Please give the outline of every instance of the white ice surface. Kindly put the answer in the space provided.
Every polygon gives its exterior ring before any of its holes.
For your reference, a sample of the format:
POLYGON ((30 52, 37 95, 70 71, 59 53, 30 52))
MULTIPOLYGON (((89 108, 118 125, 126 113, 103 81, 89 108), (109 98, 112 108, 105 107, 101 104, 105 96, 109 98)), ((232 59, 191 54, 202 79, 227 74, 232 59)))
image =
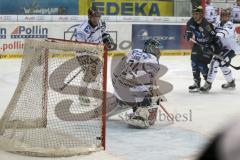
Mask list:
MULTIPOLYGON (((64 158, 58 158, 60 159, 69 160, 73 159, 94 160, 123 159, 134 160, 138 159, 143 160, 151 159, 152 160, 174 160, 193 159, 194 155, 198 153, 211 138, 227 124, 240 114, 240 102, 238 98, 240 97, 240 76, 239 71, 232 70, 236 78, 236 89, 231 91, 221 89, 221 84, 225 82, 225 81, 220 70, 210 92, 207 94, 201 94, 197 93, 193 94, 189 93, 187 87, 193 83, 189 56, 172 56, 170 57, 161 57, 160 63, 168 67, 168 71, 161 79, 169 82, 174 85, 174 89, 166 95, 167 102, 162 103, 169 111, 175 115, 189 115, 190 110, 193 116, 186 121, 175 121, 173 125, 165 121, 166 122, 160 122, 155 126, 151 128, 143 130, 128 128, 117 116, 112 120, 107 122, 107 133, 106 143, 107 145, 106 152, 95 153, 88 156, 83 156, 64 158)), ((14 91, 17 84, 21 60, 6 60, 0 59, 0 115, 3 113, 14 91)), ((32 160, 41 158, 26 157, 0 151, 0 159, 7 160, 20 159, 32 160)), ((240 65, 240 58, 238 57, 233 60, 233 65, 240 65)), ((108 82, 108 90, 112 93, 111 80, 109 77, 108 82)))

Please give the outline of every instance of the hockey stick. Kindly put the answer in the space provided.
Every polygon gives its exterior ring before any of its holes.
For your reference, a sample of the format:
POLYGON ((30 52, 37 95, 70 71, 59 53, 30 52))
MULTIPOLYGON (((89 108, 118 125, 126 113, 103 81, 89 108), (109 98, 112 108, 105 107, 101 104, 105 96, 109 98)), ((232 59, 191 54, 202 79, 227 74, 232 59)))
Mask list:
MULTIPOLYGON (((215 56, 222 61, 225 61, 223 62, 227 63, 225 59, 222 57, 218 55, 213 53, 213 52, 209 50, 208 52, 215 56)), ((190 38, 190 42, 191 41, 196 44, 200 46, 201 48, 205 47, 203 45, 194 40, 195 39, 190 38)), ((235 66, 231 64, 229 64, 230 66, 236 70, 240 70, 240 66, 235 66)))
MULTIPOLYGON (((163 105, 161 105, 160 101, 162 100, 159 100, 159 105, 160 107, 172 121, 173 123, 174 121, 174 119, 173 118, 163 105)), ((153 96, 153 94, 151 93, 149 94, 153 96)))
POLYGON ((74 79, 78 76, 83 69, 80 69, 72 78, 63 85, 60 89, 61 91, 74 79))

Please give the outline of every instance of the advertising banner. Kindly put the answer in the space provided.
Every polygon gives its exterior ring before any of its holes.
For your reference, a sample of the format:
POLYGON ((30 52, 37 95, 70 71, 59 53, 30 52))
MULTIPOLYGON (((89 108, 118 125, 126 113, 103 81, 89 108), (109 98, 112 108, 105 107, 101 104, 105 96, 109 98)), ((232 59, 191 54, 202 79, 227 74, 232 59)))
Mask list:
MULTIPOLYGON (((83 22, 70 22, 66 23, 58 22, 20 22, 22 23, 16 22, 5 22, 1 24, 0 31, 0 54, 15 54, 22 53, 24 46, 24 40, 28 38, 41 39, 50 38, 54 38, 70 40, 75 40, 76 33, 77 27, 83 22)), ((131 37, 132 33, 132 24, 121 24, 122 27, 119 27, 119 24, 113 23, 107 23, 107 31, 113 38, 115 44, 116 44, 112 51, 121 51, 128 52, 132 47, 131 37)))
POLYGON ((213 3, 226 3, 227 0, 212 0, 213 3))
MULTIPOLYGON (((185 55, 189 54, 190 46, 189 42, 183 39, 185 29, 185 25, 148 25, 140 24, 108 22, 106 31, 111 35, 114 41, 115 45, 113 49, 109 50, 110 56, 111 54, 120 55, 125 54, 133 48, 142 48, 145 39, 152 37, 158 38, 162 40, 164 46, 164 50, 165 55, 185 55), (188 50, 188 52, 185 51, 188 50)), ((63 39, 70 40, 75 40, 77 28, 82 22, 83 21, 79 22, 19 22, 5 22, 1 24, 0 29, 0 58, 6 55, 15 57, 22 53, 24 48, 24 40, 30 38, 38 39, 53 38, 63 39)))
POLYGON ((172 0, 167 1, 145 0, 131 0, 133 1, 127 0, 93 0, 92 2, 88 1, 88 2, 81 0, 79 0, 79 14, 81 15, 85 15, 87 14, 87 10, 90 6, 99 8, 101 12, 105 15, 113 15, 134 16, 173 16, 174 12, 174 4, 172 0))
POLYGON ((10 1, 4 0, 0 0, 0 14, 3 15, 51 15, 78 15, 78 0, 50 0, 52 1, 46 0, 14 0, 10 1))
POLYGON ((164 50, 171 50, 186 49, 190 49, 190 44, 183 39, 184 34, 185 30, 185 26, 183 25, 147 25, 137 24, 133 24, 132 31, 132 38, 133 48, 142 48, 143 45, 145 40, 151 38, 156 38, 161 40, 164 46, 164 50))
POLYGON ((227 3, 236 3, 237 0, 226 0, 227 3))
POLYGON ((236 38, 238 43, 240 44, 240 24, 235 24, 236 38))
MULTIPOLYGON (((236 38, 237 45, 238 43, 240 47, 240 24, 235 24, 236 38)), ((238 46, 237 48, 239 49, 235 50, 235 53, 239 55, 240 55, 240 50, 238 46)))

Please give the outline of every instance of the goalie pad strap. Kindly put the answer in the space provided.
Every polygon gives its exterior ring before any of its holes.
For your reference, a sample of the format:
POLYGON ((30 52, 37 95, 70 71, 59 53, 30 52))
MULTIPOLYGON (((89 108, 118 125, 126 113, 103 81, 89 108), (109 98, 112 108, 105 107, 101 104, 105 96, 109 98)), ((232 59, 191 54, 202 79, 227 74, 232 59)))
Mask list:
POLYGON ((118 99, 117 100, 118 104, 121 105, 128 105, 134 107, 142 107, 146 106, 146 107, 151 105, 152 99, 151 101, 151 97, 144 97, 144 100, 141 102, 126 102, 122 100, 118 99))

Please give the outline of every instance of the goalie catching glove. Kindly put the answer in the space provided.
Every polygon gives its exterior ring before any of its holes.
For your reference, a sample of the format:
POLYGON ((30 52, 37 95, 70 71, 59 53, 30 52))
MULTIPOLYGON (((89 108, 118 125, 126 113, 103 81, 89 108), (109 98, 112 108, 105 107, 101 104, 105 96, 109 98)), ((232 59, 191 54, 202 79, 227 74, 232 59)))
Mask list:
POLYGON ((114 43, 112 37, 111 38, 110 34, 106 33, 103 33, 102 36, 103 43, 109 48, 107 49, 112 49, 114 47, 114 43))

